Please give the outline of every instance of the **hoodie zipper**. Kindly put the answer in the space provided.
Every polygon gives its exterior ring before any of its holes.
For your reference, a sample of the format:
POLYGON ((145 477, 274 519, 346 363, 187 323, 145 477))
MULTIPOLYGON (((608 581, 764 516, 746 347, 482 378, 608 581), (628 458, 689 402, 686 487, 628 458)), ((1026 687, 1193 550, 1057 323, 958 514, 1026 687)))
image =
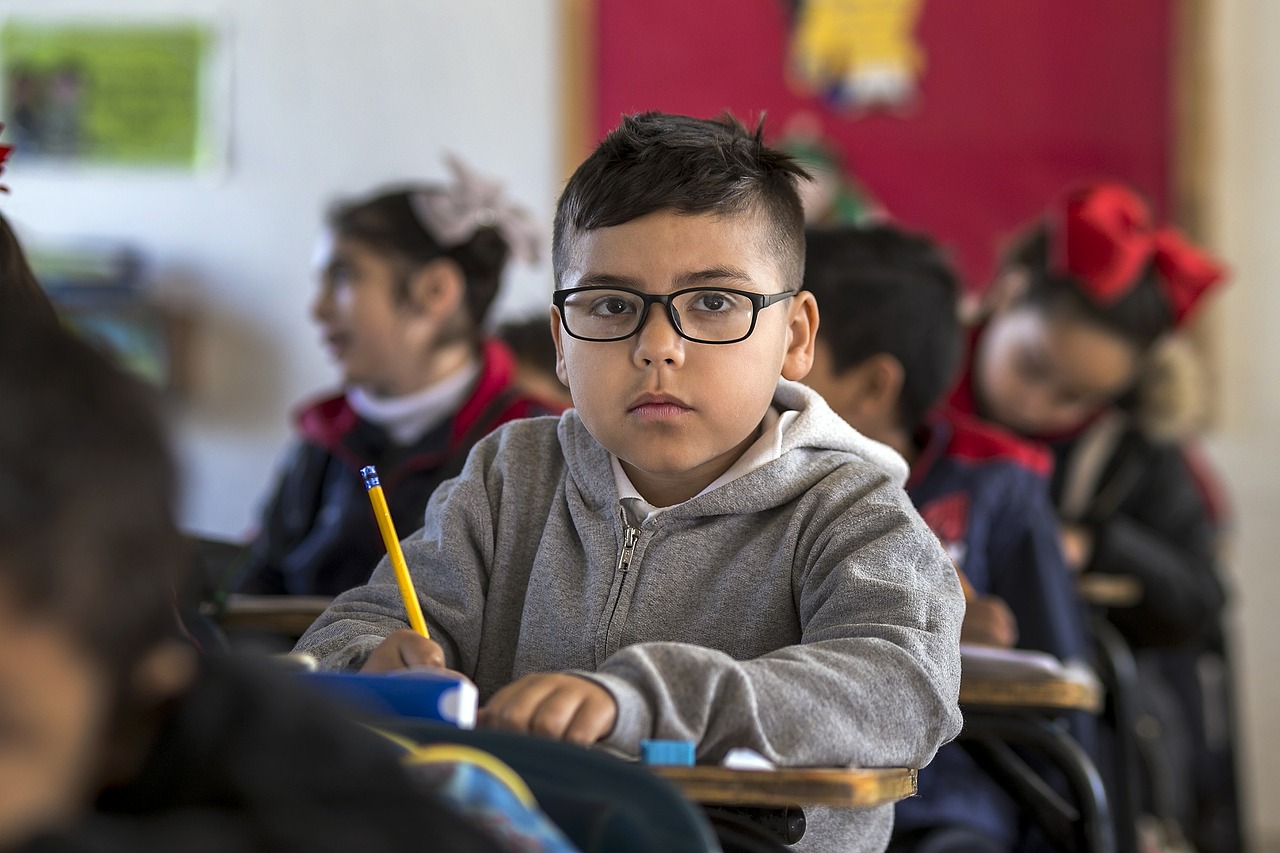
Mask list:
POLYGON ((635 548, 640 535, 640 530, 632 525, 629 521, 624 507, 620 506, 619 513, 623 528, 623 544, 614 573, 619 579, 606 627, 605 640, 607 655, 613 628, 613 624, 625 587, 635 548))

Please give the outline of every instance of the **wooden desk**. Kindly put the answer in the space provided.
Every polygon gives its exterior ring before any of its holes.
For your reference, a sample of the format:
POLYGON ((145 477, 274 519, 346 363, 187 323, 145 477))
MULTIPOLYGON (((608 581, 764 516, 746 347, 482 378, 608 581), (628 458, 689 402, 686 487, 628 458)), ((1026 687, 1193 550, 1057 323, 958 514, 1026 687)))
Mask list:
POLYGON ((228 597, 220 622, 225 629, 246 629, 259 630, 286 635, 296 638, 301 636, 329 605, 333 599, 321 596, 264 596, 233 594, 228 597))
POLYGON ((1076 577, 1076 591, 1087 604, 1103 607, 1122 608, 1135 606, 1141 602, 1143 595, 1143 587, 1141 581, 1129 575, 1122 575, 1098 573, 1087 573, 1076 577))
POLYGON ((1101 713, 1104 698, 1101 684, 1084 682, 1071 679, 963 678, 961 685, 959 701, 962 707, 993 711, 1009 710, 1054 711, 1083 711, 1093 714, 1101 713))
POLYGON ((740 770, 714 766, 649 766, 651 771, 673 783, 689 799, 706 804, 771 807, 823 805, 860 809, 867 809, 895 802, 915 794, 917 789, 917 770, 905 768, 780 768, 776 770, 740 770))

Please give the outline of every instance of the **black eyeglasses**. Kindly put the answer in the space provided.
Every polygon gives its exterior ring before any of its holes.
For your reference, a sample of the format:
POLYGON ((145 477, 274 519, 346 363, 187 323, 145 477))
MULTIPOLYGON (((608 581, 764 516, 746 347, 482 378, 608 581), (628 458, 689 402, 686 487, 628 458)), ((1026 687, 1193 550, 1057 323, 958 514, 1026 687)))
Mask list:
POLYGON ((767 307, 797 294, 798 290, 767 294, 721 288, 691 288, 663 295, 648 294, 627 288, 598 286, 590 286, 555 291, 552 301, 559 310, 564 329, 570 336, 582 340, 600 342, 620 341, 635 335, 643 326, 650 308, 655 303, 664 306, 672 325, 682 337, 695 343, 730 344, 745 340, 753 333, 759 311, 767 307))

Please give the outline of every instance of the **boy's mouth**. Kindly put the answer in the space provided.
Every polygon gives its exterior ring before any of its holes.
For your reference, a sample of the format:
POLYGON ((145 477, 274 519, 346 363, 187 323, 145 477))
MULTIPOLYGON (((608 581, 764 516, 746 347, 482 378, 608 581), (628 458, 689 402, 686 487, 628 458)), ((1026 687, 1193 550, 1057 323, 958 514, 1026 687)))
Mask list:
POLYGON ((667 394, 649 392, 641 394, 630 403, 627 410, 629 414, 635 415, 643 418, 661 419, 673 417, 692 411, 692 407, 678 398, 667 394))

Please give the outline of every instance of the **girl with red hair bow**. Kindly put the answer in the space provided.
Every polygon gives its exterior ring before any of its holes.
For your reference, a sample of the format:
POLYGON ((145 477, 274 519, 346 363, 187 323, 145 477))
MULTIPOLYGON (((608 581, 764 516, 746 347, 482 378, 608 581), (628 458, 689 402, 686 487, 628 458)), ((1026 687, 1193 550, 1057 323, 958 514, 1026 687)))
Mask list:
MULTIPOLYGON (((1193 743, 1197 776, 1168 807, 1197 836, 1199 828, 1236 826, 1229 735, 1209 744, 1203 734, 1205 719, 1231 717, 1226 690, 1210 695, 1194 682, 1209 661, 1225 674, 1221 618, 1225 595, 1217 567, 1224 512, 1211 478, 1189 451, 1187 412, 1199 396, 1193 363, 1171 343, 1224 278, 1224 268, 1172 227, 1157 225, 1146 201, 1127 186, 1103 182, 1066 194, 1014 244, 987 298, 988 316, 972 335, 969 368, 949 400, 954 410, 979 415, 1051 446, 1057 461, 1051 487, 1062 525, 1062 541, 1067 563, 1080 572, 1126 575, 1139 581, 1143 594, 1135 606, 1111 609, 1107 615, 1150 668, 1164 670, 1163 679, 1182 700, 1174 703, 1193 743)), ((1193 837, 1201 850, 1233 849, 1232 843, 1193 837)))

